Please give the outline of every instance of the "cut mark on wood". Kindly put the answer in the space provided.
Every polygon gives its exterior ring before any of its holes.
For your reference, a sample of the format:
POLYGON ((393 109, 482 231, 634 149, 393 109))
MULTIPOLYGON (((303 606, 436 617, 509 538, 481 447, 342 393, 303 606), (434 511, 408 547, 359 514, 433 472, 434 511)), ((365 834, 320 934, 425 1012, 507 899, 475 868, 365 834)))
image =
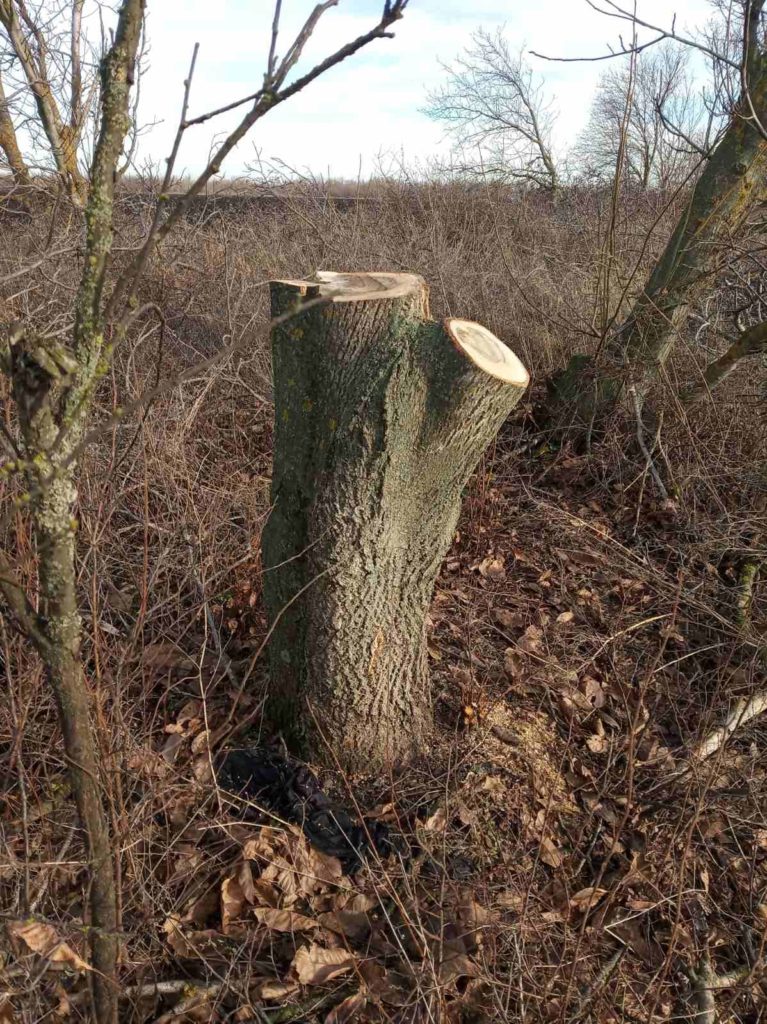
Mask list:
POLYGON ((334 302, 352 302, 400 298, 411 294, 426 296, 427 292, 425 281, 418 275, 405 273, 383 272, 356 272, 344 273, 318 270, 315 281, 293 280, 284 280, 277 282, 294 288, 302 294, 309 294, 312 290, 321 297, 330 298, 334 302))
POLYGON ((525 388, 529 382, 529 374, 517 356, 489 330, 476 322, 454 318, 450 318, 445 321, 445 328, 458 349, 470 359, 477 367, 500 380, 525 388))

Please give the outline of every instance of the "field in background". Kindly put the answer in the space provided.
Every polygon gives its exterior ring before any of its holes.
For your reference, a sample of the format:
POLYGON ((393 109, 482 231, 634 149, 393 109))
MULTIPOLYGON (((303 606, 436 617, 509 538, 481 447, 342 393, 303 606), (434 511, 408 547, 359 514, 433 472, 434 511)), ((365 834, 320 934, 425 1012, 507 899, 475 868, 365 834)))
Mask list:
MULTIPOLYGON (((676 497, 659 501, 635 438, 635 424, 618 422, 587 451, 575 450, 539 418, 547 380, 575 352, 593 352, 612 195, 575 188, 554 200, 501 188, 400 180, 341 187, 312 182, 238 190, 201 200, 145 279, 142 315, 102 389, 102 433, 84 462, 80 516, 81 589, 88 614, 88 662, 112 787, 109 797, 120 860, 127 1020, 324 1020, 345 999, 353 1021, 643 1021, 693 1018, 691 968, 742 973, 718 995, 720 1021, 757 1022, 766 1012, 758 971, 767 932, 765 724, 757 720, 712 759, 696 766, 688 752, 763 680, 767 590, 757 579, 750 625, 735 625, 742 565, 765 550, 765 458, 761 364, 753 362, 733 375, 713 401, 687 411, 675 400, 676 387, 726 347, 717 291, 701 311, 653 403, 661 416, 659 460, 676 497), (475 475, 432 608, 430 645, 439 731, 432 755, 399 779, 326 779, 328 787, 412 836, 424 853, 415 872, 406 864, 375 864, 355 882, 335 876, 305 885, 307 850, 298 835, 278 829, 271 846, 247 849, 257 829, 213 784, 210 761, 219 749, 260 736, 265 623, 260 601, 259 536, 269 509, 271 406, 267 327, 269 278, 310 276, 315 269, 417 271, 429 282, 433 314, 478 319, 512 347, 531 371, 534 385, 475 475), (306 937, 330 934, 350 960, 335 980, 297 985, 290 965, 306 937), (137 994, 156 979, 194 982, 192 1004, 178 1010, 179 994, 137 994), (277 928, 269 907, 314 923, 277 928), (283 878, 251 887, 281 857, 283 878), (193 370, 230 344, 237 348, 224 362, 193 370), (117 405, 129 408, 119 425, 109 418, 117 405)), ((10 694, 0 708, 0 912, 11 920, 27 905, 77 949, 82 937, 81 851, 66 790, 53 706, 38 665, 0 619, 0 651, 10 694)), ((66 326, 77 237, 59 210, 33 220, 12 209, 0 221, 0 278, 40 257, 33 273, 2 285, 0 321, 23 318, 50 332, 66 326)), ((651 192, 620 197, 609 274, 612 303, 636 293, 673 220, 680 198, 651 192)), ((18 942, 8 950, 9 984, 24 994, 24 1021, 81 1018, 81 976, 43 972, 18 942)), ((131 251, 152 210, 135 183, 121 201, 115 259, 131 251)), ((35 559, 25 518, 18 513, 5 537, 33 588, 35 559)))

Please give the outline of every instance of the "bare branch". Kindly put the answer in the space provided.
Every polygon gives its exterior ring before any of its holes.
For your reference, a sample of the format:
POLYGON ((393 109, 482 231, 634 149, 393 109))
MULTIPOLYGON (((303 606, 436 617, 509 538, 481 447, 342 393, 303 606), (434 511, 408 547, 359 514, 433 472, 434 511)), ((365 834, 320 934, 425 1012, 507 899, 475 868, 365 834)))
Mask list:
MULTIPOLYGON (((229 154, 259 120, 278 105, 305 88, 329 69, 340 64, 376 39, 391 37, 388 28, 403 16, 408 0, 395 0, 386 4, 382 18, 373 29, 340 48, 296 81, 277 92, 260 91, 254 95, 255 101, 251 109, 217 148, 209 163, 161 223, 157 222, 149 233, 141 249, 117 283, 106 305, 104 316, 107 321, 117 316, 120 305, 133 295, 136 285, 152 253, 185 214, 194 198, 220 170, 222 164, 229 154)), ((183 131, 200 120, 183 123, 183 131)))

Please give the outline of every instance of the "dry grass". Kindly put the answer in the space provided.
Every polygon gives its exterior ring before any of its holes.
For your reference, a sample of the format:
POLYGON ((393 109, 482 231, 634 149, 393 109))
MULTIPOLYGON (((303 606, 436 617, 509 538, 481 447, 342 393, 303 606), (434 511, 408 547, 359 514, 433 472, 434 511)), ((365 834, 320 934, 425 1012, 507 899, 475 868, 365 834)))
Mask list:
MULTIPOLYGON (((251 1021, 365 1021, 693 1021, 690 977, 710 959, 717 974, 754 969, 717 995, 719 1020, 754 1024, 765 1016, 761 969, 767 917, 765 723, 756 720, 707 763, 692 764, 689 749, 763 679, 767 589, 758 580, 749 628, 735 626, 738 574, 745 556, 764 554, 764 435, 753 366, 734 375, 717 401, 686 413, 672 396, 696 355, 684 345, 654 406, 665 411, 661 439, 677 493, 673 506, 657 501, 629 424, 619 424, 587 455, 535 430, 545 378, 574 351, 594 348, 595 287, 610 198, 587 192, 549 199, 397 180, 334 201, 314 182, 232 204, 200 206, 163 251, 142 296, 163 311, 146 315, 102 391, 103 436, 90 448, 82 471, 80 576, 90 672, 120 871, 125 1021, 251 1021), (416 857, 372 863, 354 880, 316 862, 301 835, 271 820, 272 834, 212 783, 211 758, 220 748, 260 737, 265 623, 260 603, 259 535, 268 512, 271 416, 264 280, 322 269, 403 269, 421 273, 431 285, 432 311, 480 320, 513 346, 534 374, 532 397, 505 428, 475 476, 432 606, 430 639, 438 730, 430 756, 400 777, 325 780, 331 789, 400 829, 416 857), (227 361, 159 394, 146 412, 115 429, 108 414, 233 341, 242 345, 227 361), (310 945, 332 950, 349 968, 326 985, 295 985, 297 951, 310 945), (276 931, 269 907, 311 919, 308 930, 276 931), (330 927, 327 916, 354 906, 361 929, 330 927), (187 988, 139 998, 138 987, 179 979, 187 988)), ((8 697, 0 708, 0 910, 6 923, 31 917, 82 949, 85 879, 52 706, 39 667, 3 619, 0 644, 8 697)), ((87 1019, 83 976, 7 937, 0 979, 19 1021, 87 1019)), ((22 315, 47 328, 65 327, 72 282, 72 225, 54 224, 51 251, 64 251, 4 290, 2 320, 22 315)), ((655 196, 625 196, 616 232, 613 294, 640 275, 664 239, 672 208, 655 196)), ((49 224, 9 222, 0 275, 42 252, 49 224)), ((18 515, 5 539, 34 588, 35 559, 26 522, 18 515)), ((139 233, 135 203, 120 215, 118 249, 128 251, 139 233)))

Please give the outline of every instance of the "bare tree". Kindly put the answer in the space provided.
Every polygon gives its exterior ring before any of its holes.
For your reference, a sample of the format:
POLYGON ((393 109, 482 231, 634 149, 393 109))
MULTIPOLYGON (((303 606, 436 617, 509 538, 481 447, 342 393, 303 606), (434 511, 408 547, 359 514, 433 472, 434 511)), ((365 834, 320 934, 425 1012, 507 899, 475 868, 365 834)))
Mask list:
POLYGON ((455 141, 458 158, 474 170, 524 182, 554 191, 559 186, 559 173, 553 153, 552 134, 555 118, 551 101, 545 94, 543 83, 526 61, 522 52, 512 52, 501 30, 492 33, 481 29, 472 36, 472 45, 450 65, 445 65, 446 83, 429 95, 426 111, 431 118, 444 124, 455 141))
MULTIPOLYGON (((341 47, 297 78, 293 73, 322 15, 338 1, 327 0, 317 5, 281 59, 278 55, 281 1, 277 0, 263 78, 253 92, 222 107, 190 118, 188 109, 196 49, 185 88, 181 118, 154 215, 146 235, 124 271, 116 276, 110 273, 117 170, 131 130, 137 56, 144 27, 145 0, 120 0, 112 42, 101 60, 95 147, 87 178, 82 186, 74 159, 74 139, 83 115, 77 88, 71 105, 74 119, 64 120, 45 71, 49 52, 41 27, 29 19, 24 0, 0 0, 0 24, 25 76, 41 132, 58 173, 71 195, 84 203, 84 238, 81 250, 81 274, 66 332, 45 337, 30 323, 8 324, 0 343, 0 368, 9 377, 16 410, 17 434, 0 434, 10 456, 2 464, 3 477, 18 477, 24 490, 20 505, 30 513, 38 556, 39 598, 25 592, 10 555, 0 551, 0 594, 42 660, 56 700, 72 787, 86 840, 90 873, 90 929, 94 1019, 100 1024, 113 1024, 117 1016, 117 896, 108 815, 103 802, 97 743, 91 726, 90 689, 81 653, 82 631, 77 588, 77 478, 82 449, 94 435, 88 430, 97 388, 109 368, 114 346, 123 344, 132 323, 145 309, 138 304, 137 288, 159 245, 179 221, 197 194, 218 171, 233 148, 261 118, 327 71, 375 40, 391 35, 390 28, 403 14, 408 0, 386 0, 380 17, 369 31, 341 47), (219 143, 206 167, 172 208, 167 208, 167 190, 184 133, 222 113, 245 108, 237 126, 219 143)), ((74 27, 82 10, 81 0, 71 0, 68 9, 74 27)))
MULTIPOLYGON (((636 54, 668 39, 703 52, 719 69, 717 82, 737 88, 737 97, 715 144, 699 154, 698 168, 689 175, 692 186, 671 236, 625 317, 620 304, 605 321, 599 347, 602 366, 597 372, 598 384, 578 382, 589 361, 577 356, 557 383, 556 394, 575 406, 593 422, 594 395, 598 406, 608 409, 627 386, 635 406, 640 409, 650 385, 661 377, 667 361, 687 323, 691 308, 714 283, 723 266, 731 257, 734 240, 738 238, 757 204, 764 198, 767 163, 767 43, 765 39, 764 0, 738 0, 727 5, 725 29, 699 39, 678 35, 673 25, 669 30, 638 20, 634 13, 609 0, 602 6, 588 0, 592 6, 606 14, 655 31, 656 37, 635 50, 636 54)), ((756 334, 751 333, 747 341, 741 340, 732 350, 728 368, 757 350, 756 334)), ((724 377, 712 370, 708 381, 713 385, 724 377)))
POLYGON ((657 187, 664 189, 678 183, 687 173, 705 144, 705 137, 701 129, 705 121, 702 104, 696 101, 688 71, 689 52, 678 43, 667 42, 638 54, 633 69, 627 64, 609 68, 599 80, 588 123, 575 147, 574 158, 588 176, 610 180, 614 174, 622 144, 625 180, 642 188, 657 187))
POLYGON ((30 181, 30 173, 19 146, 15 127, 6 95, 1 72, 0 70, 0 150, 14 181, 18 185, 27 185, 30 181))
MULTIPOLYGON (((32 7, 24 0, 0 0, 0 43, 4 44, 6 76, 13 99, 6 102, 7 125, 11 120, 23 126, 30 140, 32 161, 54 171, 70 199, 78 206, 83 205, 87 188, 85 166, 81 149, 99 86, 98 63, 99 52, 84 31, 85 0, 47 0, 32 7)), ((99 5, 94 4, 92 13, 98 13, 99 5)))

